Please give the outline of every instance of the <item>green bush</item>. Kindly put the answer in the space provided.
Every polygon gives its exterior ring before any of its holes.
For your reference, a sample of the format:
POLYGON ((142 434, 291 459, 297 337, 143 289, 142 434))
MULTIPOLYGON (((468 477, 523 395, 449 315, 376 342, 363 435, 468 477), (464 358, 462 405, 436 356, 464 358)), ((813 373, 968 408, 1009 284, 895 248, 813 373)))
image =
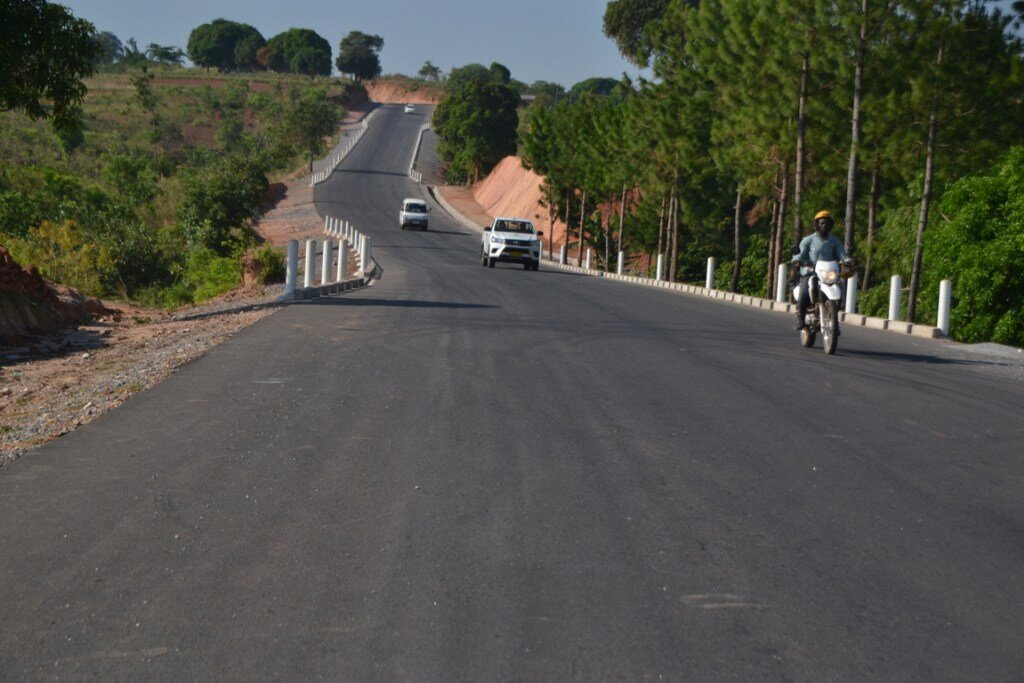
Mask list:
POLYGON ((953 304, 950 323, 951 335, 958 340, 972 342, 985 341, 1024 346, 1024 146, 1012 149, 1003 162, 990 171, 965 178, 953 185, 946 193, 941 204, 942 221, 926 234, 925 267, 928 277, 924 278, 921 299, 923 308, 927 303, 934 310, 940 280, 951 279, 953 287, 953 304))
POLYGON ((267 244, 249 250, 247 257, 252 272, 258 273, 258 280, 260 284, 283 282, 286 276, 286 255, 283 249, 267 244))
POLYGON ((188 252, 183 280, 193 292, 193 301, 197 303, 231 290, 239 286, 241 279, 241 262, 236 256, 220 256, 212 250, 204 247, 194 247, 188 252))

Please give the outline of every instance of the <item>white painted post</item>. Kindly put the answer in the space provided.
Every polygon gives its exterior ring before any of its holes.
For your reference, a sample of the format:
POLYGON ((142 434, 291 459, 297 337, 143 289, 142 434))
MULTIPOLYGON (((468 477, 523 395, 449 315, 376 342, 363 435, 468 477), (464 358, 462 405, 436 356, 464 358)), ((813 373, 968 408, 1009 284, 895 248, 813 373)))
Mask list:
POLYGON ((361 238, 363 247, 361 250, 361 269, 364 274, 369 272, 371 257, 371 238, 366 235, 362 235, 361 238))
POLYGON ((707 263, 706 276, 705 289, 713 289, 714 283, 714 276, 716 263, 714 257, 709 257, 707 263))
POLYGON ((944 336, 949 336, 950 313, 951 303, 951 281, 947 279, 940 282, 939 302, 938 309, 937 327, 944 336))
POLYGON ((330 226, 330 217, 325 215, 324 220, 324 232, 328 234, 329 234, 330 226))
POLYGON ((787 299, 786 296, 787 284, 787 274, 788 266, 784 263, 778 265, 776 276, 776 303, 785 303, 787 299))
POLYGON ((617 274, 621 276, 624 274, 624 251, 618 251, 617 258, 617 274))
POLYGON ((285 295, 290 296, 294 294, 296 287, 298 259, 298 244, 297 240, 289 240, 287 247, 287 257, 285 295))
POLYGON ((900 319, 901 296, 902 284, 901 275, 893 275, 891 280, 888 319, 896 321, 900 319))
POLYGON ((849 314, 853 314, 857 312, 858 275, 855 274, 846 280, 846 297, 845 312, 849 314))
POLYGON ((328 284, 330 281, 330 275, 332 260, 333 243, 330 238, 326 238, 323 243, 323 249, 321 269, 321 284, 328 284))
POLYGON ((664 255, 659 253, 657 257, 656 274, 656 280, 661 282, 664 278, 664 255))
POLYGON ((560 248, 559 263, 565 266, 567 258, 567 246, 563 244, 560 248))
POLYGON ((316 240, 309 239, 306 243, 306 251, 304 269, 304 287, 308 288, 313 286, 315 264, 316 240))
POLYGON ((585 263, 585 269, 589 270, 591 269, 592 255, 592 248, 587 248, 585 263))
POLYGON ((345 280, 347 276, 347 261, 349 246, 348 240, 343 238, 340 242, 339 248, 337 270, 337 281, 341 282, 345 280))

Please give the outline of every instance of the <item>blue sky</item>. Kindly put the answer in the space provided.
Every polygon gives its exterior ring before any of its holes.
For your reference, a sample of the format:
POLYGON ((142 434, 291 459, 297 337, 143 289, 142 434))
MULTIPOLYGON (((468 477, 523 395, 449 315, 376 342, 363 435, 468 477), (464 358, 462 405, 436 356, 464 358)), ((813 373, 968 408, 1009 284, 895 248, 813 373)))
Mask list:
POLYGON ((353 29, 382 36, 385 42, 381 57, 383 72, 415 75, 427 60, 446 71, 475 61, 487 65, 496 61, 508 67, 516 79, 527 82, 546 80, 569 86, 590 76, 620 77, 624 71, 634 77, 639 72, 620 57, 612 41, 604 37, 601 28, 605 3, 601 0, 469 0, 289 0, 267 3, 237 0, 180 0, 158 3, 135 0, 59 0, 77 16, 89 20, 101 31, 111 31, 124 42, 133 36, 143 50, 148 43, 186 47, 190 30, 217 17, 252 24, 267 38, 292 27, 312 29, 329 41, 336 57, 339 40, 353 29))

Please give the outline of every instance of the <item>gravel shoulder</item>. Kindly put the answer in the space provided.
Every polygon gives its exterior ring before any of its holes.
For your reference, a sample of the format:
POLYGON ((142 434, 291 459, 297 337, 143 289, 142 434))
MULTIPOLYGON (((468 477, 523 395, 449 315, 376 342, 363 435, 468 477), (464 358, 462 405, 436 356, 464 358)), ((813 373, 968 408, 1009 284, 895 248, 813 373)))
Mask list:
MULTIPOLYGON (((279 310, 283 285, 241 288, 201 304, 172 311, 153 310, 119 302, 103 302, 113 313, 60 333, 37 337, 19 347, 0 346, 0 466, 7 464, 46 443, 85 424, 174 373, 179 368, 245 328, 279 310)), ((254 229, 265 240, 276 245, 320 234, 321 224, 306 177, 294 177, 284 183, 278 203, 264 215, 254 229)))

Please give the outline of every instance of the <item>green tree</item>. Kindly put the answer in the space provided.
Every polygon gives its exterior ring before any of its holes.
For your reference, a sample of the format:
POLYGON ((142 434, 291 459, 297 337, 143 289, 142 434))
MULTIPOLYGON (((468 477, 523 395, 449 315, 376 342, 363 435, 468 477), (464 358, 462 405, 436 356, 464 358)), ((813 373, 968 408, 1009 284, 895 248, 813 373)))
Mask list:
POLYGON ((308 155, 310 173, 313 168, 313 161, 319 156, 325 153, 327 146, 323 140, 337 131, 338 124, 344 112, 331 101, 324 89, 314 88, 305 91, 295 98, 282 113, 279 121, 274 130, 276 138, 304 155, 308 155))
POLYGON ((94 34, 94 39, 100 47, 99 53, 94 60, 94 64, 101 65, 111 65, 117 63, 121 58, 123 51, 123 45, 116 35, 108 31, 105 31, 94 34))
POLYGON ((490 66, 488 70, 490 78, 490 82, 497 83, 503 85, 510 85, 512 80, 510 70, 505 66, 494 61, 490 66))
POLYGON ((257 33, 250 34, 240 39, 236 44, 234 50, 234 62, 239 69, 248 70, 257 70, 261 65, 259 58, 259 51, 266 46, 266 42, 262 35, 257 33))
POLYGON ((422 79, 435 82, 441 80, 443 74, 440 68, 434 65, 429 60, 424 63, 423 67, 419 70, 418 75, 422 79))
POLYGON ((278 57, 273 60, 270 65, 273 70, 281 72, 303 73, 309 75, 330 76, 331 48, 327 41, 311 29, 292 28, 274 36, 267 41, 266 47, 274 51, 278 57), (302 69, 296 72, 296 68, 302 69))
POLYGON ((80 105, 88 89, 82 79, 95 72, 95 62, 102 54, 100 45, 95 38, 95 28, 88 22, 74 17, 65 7, 40 0, 8 0, 0 4, 0 110, 20 110, 34 119, 49 119, 57 130, 81 130, 80 105))
POLYGON ((250 25, 223 19, 217 19, 209 23, 201 25, 192 31, 188 40, 187 53, 192 62, 198 66, 226 70, 233 70, 239 67, 236 57, 236 49, 239 43, 247 39, 264 40, 259 31, 250 25))
POLYGON ((185 54, 181 49, 175 46, 162 46, 151 42, 147 47, 145 55, 151 61, 161 64, 176 66, 182 66, 185 54))
POLYGON ((490 82, 491 75, 489 69, 481 64, 477 63, 472 63, 461 67, 457 67, 452 69, 445 83, 446 91, 453 92, 474 81, 482 83, 486 83, 490 82))
POLYGON ((943 218, 926 237, 929 260, 927 284, 922 290, 921 311, 933 315, 940 279, 951 279, 953 283, 953 306, 951 312, 951 334, 958 340, 970 342, 991 341, 1024 347, 1024 201, 1024 147, 1015 147, 1001 164, 990 170, 959 180, 944 196, 940 206, 943 218))
POLYGON ((615 79, 604 77, 595 77, 581 81, 572 86, 569 92, 570 98, 574 100, 578 99, 585 93, 603 96, 610 96, 616 93, 620 82, 615 79))
POLYGON ((661 18, 670 4, 670 0, 611 0, 606 6, 603 18, 603 29, 605 36, 612 39, 623 56, 637 66, 647 67, 655 47, 647 30, 651 23, 661 18))
POLYGON ((373 79, 381 74, 381 67, 379 55, 385 42, 381 36, 368 34, 358 31, 352 31, 341 40, 336 65, 339 71, 344 74, 350 74, 356 82, 373 79))
POLYGON ((238 244, 246 244, 250 236, 246 228, 249 219, 268 199, 269 184, 262 165, 250 157, 229 156, 218 158, 210 164, 182 173, 182 198, 178 213, 189 246, 207 248, 222 256, 230 254, 238 244))
POLYGON ((442 160, 449 165, 449 172, 452 177, 474 181, 491 170, 501 159, 516 152, 516 140, 518 95, 508 87, 474 80, 455 91, 447 91, 434 113, 433 125, 440 139, 438 150, 442 160))

